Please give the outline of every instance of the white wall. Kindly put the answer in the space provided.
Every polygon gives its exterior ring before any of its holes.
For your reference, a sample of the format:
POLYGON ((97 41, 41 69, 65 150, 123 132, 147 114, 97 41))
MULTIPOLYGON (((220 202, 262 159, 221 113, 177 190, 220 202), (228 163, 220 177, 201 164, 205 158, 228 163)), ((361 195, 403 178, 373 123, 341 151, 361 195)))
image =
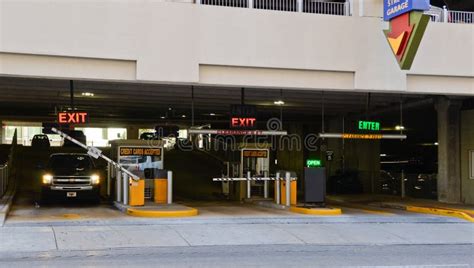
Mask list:
POLYGON ((400 71, 381 29, 388 25, 376 16, 380 5, 377 1, 364 1, 364 12, 373 17, 346 17, 196 5, 189 3, 150 1, 112 1, 100 0, 92 1, 26 0, 22 1, 0 0, 0 75, 9 75, 138 81, 291 88, 436 93, 474 95, 474 25, 430 23, 411 72, 400 71))

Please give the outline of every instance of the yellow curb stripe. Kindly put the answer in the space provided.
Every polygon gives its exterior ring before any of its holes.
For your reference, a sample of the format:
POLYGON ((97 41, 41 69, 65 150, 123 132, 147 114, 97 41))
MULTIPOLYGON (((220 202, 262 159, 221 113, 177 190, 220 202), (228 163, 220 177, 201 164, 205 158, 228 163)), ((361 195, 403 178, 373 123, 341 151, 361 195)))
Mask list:
POLYGON ((474 214, 474 210, 470 209, 454 208, 444 207, 440 207, 440 208, 448 210, 451 210, 463 212, 470 214, 474 214))
POLYGON ((423 207, 411 206, 407 206, 406 209, 407 211, 414 212, 429 214, 447 216, 459 218, 472 222, 474 222, 474 218, 464 212, 452 210, 443 209, 435 208, 423 207))
POLYGON ((341 215, 342 213, 341 209, 340 208, 336 208, 320 209, 319 208, 315 209, 298 207, 292 206, 289 211, 302 214, 315 215, 329 216, 334 215, 341 215))
POLYGON ((198 210, 194 208, 190 208, 185 210, 166 211, 152 210, 142 210, 138 209, 128 208, 127 210, 127 214, 132 216, 139 217, 159 218, 170 217, 190 217, 198 215, 198 210))
POLYGON ((392 216, 396 214, 388 212, 384 211, 371 209, 368 209, 364 207, 352 206, 351 204, 350 206, 346 205, 341 205, 343 209, 345 208, 359 210, 369 214, 374 214, 381 215, 392 216))

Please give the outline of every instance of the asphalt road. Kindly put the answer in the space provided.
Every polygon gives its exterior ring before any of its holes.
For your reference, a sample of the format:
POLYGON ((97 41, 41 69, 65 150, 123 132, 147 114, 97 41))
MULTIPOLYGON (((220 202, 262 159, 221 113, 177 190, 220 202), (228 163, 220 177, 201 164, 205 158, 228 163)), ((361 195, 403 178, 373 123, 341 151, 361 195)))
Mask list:
POLYGON ((267 245, 245 246, 216 246, 145 248, 107 250, 95 251, 40 252, 33 254, 11 253, 7 255, 0 255, 0 267, 23 267, 27 266, 60 267, 77 267, 81 266, 94 267, 248 267, 398 267, 474 267, 474 246, 470 244, 454 244, 452 245, 413 245, 361 246, 327 246, 305 245, 267 245))

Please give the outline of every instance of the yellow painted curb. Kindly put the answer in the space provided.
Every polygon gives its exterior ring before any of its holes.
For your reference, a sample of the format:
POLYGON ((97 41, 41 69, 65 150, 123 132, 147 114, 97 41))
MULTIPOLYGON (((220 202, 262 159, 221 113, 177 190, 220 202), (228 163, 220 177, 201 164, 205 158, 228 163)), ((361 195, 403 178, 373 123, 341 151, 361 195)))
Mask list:
POLYGON ((127 210, 127 214, 132 216, 141 217, 157 218, 172 217, 190 217, 198 215, 198 210, 194 208, 189 208, 185 210, 171 210, 167 211, 161 210, 142 210, 138 209, 128 208, 127 210))
POLYGON ((331 216, 332 215, 341 215, 342 213, 341 209, 337 208, 325 208, 327 209, 322 208, 318 208, 316 209, 299 207, 292 206, 289 211, 302 214, 315 215, 331 216))
POLYGON ((472 222, 474 222, 474 218, 464 212, 452 210, 443 209, 435 208, 424 207, 410 206, 406 206, 406 210, 411 212, 415 212, 429 214, 447 216, 459 218, 472 222))

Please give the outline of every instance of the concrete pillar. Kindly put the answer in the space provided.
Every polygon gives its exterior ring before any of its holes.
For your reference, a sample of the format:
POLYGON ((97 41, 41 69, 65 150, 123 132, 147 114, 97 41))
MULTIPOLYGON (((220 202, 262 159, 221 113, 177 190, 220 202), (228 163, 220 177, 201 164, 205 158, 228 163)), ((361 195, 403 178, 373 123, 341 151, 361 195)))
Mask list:
POLYGON ((138 132, 138 127, 134 126, 128 126, 127 129, 127 139, 139 139, 138 132))
POLYGON ((461 189, 460 166, 460 114, 461 102, 450 100, 446 97, 439 97, 436 101, 435 107, 436 107, 438 118, 438 175, 437 182, 438 200, 442 202, 451 203, 459 203, 461 200, 461 189))

